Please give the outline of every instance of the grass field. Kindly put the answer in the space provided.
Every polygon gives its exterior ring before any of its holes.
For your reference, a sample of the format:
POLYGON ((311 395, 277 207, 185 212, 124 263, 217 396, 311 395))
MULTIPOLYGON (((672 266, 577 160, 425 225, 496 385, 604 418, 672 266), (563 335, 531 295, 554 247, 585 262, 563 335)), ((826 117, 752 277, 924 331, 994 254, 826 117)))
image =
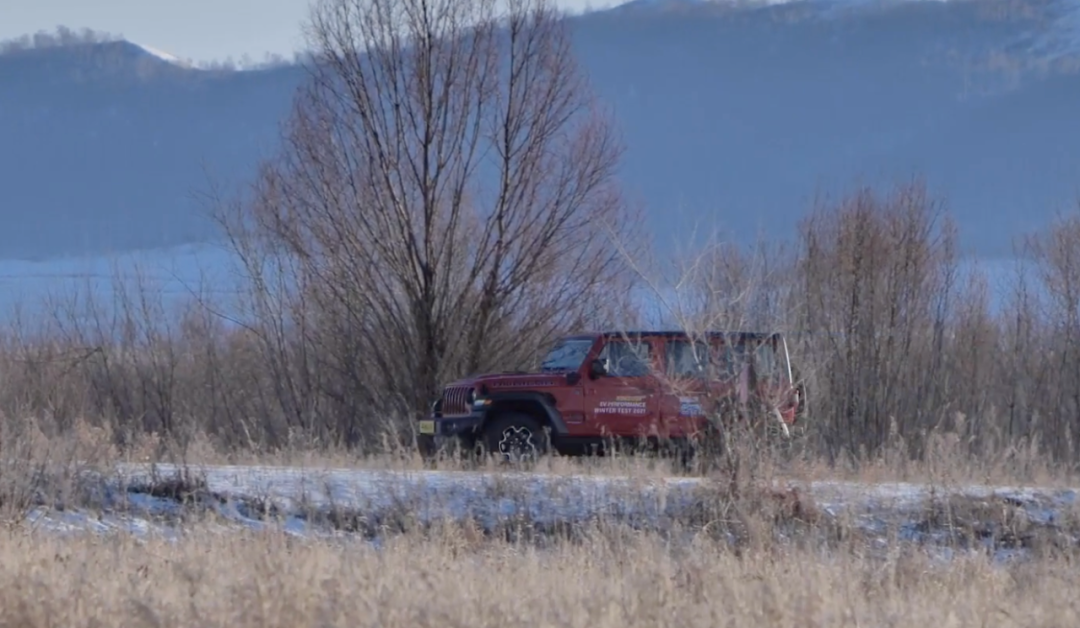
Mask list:
POLYGON ((451 463, 426 471, 411 459, 304 453, 259 458, 188 452, 188 465, 150 465, 145 454, 115 455, 94 431, 76 430, 65 439, 11 438, 0 445, 9 464, 0 471, 0 510, 7 525, 0 527, 0 627, 66 626, 292 626, 525 626, 1080 626, 1080 598, 1074 595, 1080 546, 1080 513, 1074 476, 1022 456, 970 459, 945 449, 918 465, 887 459, 860 468, 755 460, 735 482, 722 474, 674 479, 664 465, 647 459, 553 460, 527 472, 461 468, 451 463))
POLYGON ((847 626, 911 627, 944 626, 1071 626, 1080 623, 1080 601, 1075 594, 1076 572, 1071 560, 1059 557, 1001 567, 979 556, 942 562, 918 553, 895 552, 883 557, 861 556, 854 548, 825 557, 808 549, 760 547, 738 555, 721 543, 704 539, 677 550, 650 534, 595 530, 575 542, 560 542, 544 549, 487 540, 461 527, 432 535, 396 537, 379 548, 322 541, 301 541, 279 534, 221 534, 211 528, 195 528, 180 541, 136 541, 131 536, 57 538, 9 530, 0 533, 0 605, 2 626, 289 627, 369 626, 392 627, 578 626, 582 627, 847 626))

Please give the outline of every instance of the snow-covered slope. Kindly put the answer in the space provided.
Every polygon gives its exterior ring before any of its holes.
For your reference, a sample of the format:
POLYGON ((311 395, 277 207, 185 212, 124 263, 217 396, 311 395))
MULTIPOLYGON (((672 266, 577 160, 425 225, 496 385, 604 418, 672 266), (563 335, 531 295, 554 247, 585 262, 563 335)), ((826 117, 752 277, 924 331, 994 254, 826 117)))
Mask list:
POLYGON ((148 54, 161 60, 185 68, 194 68, 195 66, 191 62, 183 60, 171 54, 151 46, 134 42, 130 42, 148 54))
POLYGON ((926 3, 983 3, 987 17, 1004 21, 1017 18, 1034 18, 1040 25, 1013 41, 1003 41, 1002 49, 1013 51, 1024 49, 1051 58, 1080 54, 1080 0, 1026 0, 1009 7, 993 0, 630 0, 619 4, 609 10, 625 12, 651 13, 687 13, 713 10, 727 13, 784 6, 806 8, 805 15, 823 19, 836 19, 900 8, 906 5, 926 3))
POLYGON ((1058 0, 1052 2, 1049 10, 1051 19, 1045 33, 1038 37, 1034 43, 1033 50, 1047 56, 1056 58, 1065 56, 1080 55, 1080 0, 1058 0))
MULTIPOLYGON (((57 511, 44 504, 30 514, 30 521, 40 529, 62 532, 125 532, 172 535, 182 533, 184 516, 199 510, 215 514, 225 529, 274 529, 298 536, 339 536, 377 542, 400 525, 421 526, 446 520, 470 521, 488 531, 516 526, 540 531, 600 521, 677 535, 698 534, 704 516, 720 497, 712 481, 694 477, 640 478, 604 476, 430 471, 392 471, 240 466, 193 467, 122 465, 116 478, 103 481, 96 510, 67 507, 57 511), (177 480, 193 489, 181 499, 165 487, 177 480)), ((965 544, 970 551, 989 551, 1002 559, 1024 551, 1024 536, 1053 536, 1059 544, 1080 545, 1075 531, 1077 490, 979 486, 945 487, 903 483, 877 484, 817 481, 776 488, 797 490, 805 504, 821 514, 820 526, 843 524, 865 537, 871 547, 885 547, 899 543, 912 543, 947 553, 965 544), (1007 518, 1015 523, 1005 529, 998 513, 1003 509, 1015 511, 1007 518)))

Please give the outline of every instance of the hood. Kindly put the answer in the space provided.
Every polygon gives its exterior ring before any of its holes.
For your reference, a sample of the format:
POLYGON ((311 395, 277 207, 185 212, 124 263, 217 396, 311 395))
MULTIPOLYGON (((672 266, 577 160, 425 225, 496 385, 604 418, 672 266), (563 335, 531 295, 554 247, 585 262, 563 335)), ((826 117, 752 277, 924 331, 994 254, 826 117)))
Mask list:
POLYGON ((491 391, 525 388, 541 388, 567 385, 566 372, 558 373, 510 373, 488 374, 459 380, 451 383, 446 387, 473 387, 480 388, 485 387, 491 391))

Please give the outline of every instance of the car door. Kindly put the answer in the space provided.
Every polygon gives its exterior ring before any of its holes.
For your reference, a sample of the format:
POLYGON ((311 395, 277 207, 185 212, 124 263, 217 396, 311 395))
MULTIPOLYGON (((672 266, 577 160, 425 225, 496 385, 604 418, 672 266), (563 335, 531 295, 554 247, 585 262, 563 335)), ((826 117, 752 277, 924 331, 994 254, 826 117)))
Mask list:
POLYGON ((739 334, 731 334, 724 338, 716 353, 715 377, 709 382, 712 395, 717 401, 717 417, 726 420, 732 420, 741 415, 749 398, 751 382, 750 363, 744 337, 739 334))
POLYGON ((711 409, 708 385, 710 366, 708 344, 703 341, 692 341, 688 338, 676 337, 667 339, 664 346, 664 378, 659 400, 661 435, 667 437, 677 437, 696 432, 701 422, 711 409))
POLYGON ((585 380, 585 411, 593 432, 599 435, 625 437, 645 435, 657 429, 658 415, 658 380, 656 376, 655 343, 648 338, 640 339, 620 337, 612 337, 607 339, 598 356, 605 364, 607 373, 599 378, 585 380))

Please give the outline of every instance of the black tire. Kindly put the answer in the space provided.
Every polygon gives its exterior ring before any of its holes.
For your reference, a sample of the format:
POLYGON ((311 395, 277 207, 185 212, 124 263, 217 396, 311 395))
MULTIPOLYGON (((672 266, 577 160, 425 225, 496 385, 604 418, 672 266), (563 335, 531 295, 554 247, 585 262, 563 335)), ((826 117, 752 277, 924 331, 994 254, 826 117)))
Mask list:
POLYGON ((700 433, 689 440, 688 449, 689 456, 685 464, 686 468, 694 473, 707 475, 719 468, 726 455, 724 440, 727 430, 718 424, 710 424, 700 433))
POLYGON ((675 473, 691 474, 696 470, 695 467, 700 455, 698 445, 693 438, 687 437, 673 438, 661 446, 661 452, 673 462, 675 473))
POLYGON ((499 415, 485 427, 483 434, 484 448, 501 462, 512 463, 533 462, 548 453, 548 439, 545 431, 540 423, 528 415, 514 412, 499 415))

